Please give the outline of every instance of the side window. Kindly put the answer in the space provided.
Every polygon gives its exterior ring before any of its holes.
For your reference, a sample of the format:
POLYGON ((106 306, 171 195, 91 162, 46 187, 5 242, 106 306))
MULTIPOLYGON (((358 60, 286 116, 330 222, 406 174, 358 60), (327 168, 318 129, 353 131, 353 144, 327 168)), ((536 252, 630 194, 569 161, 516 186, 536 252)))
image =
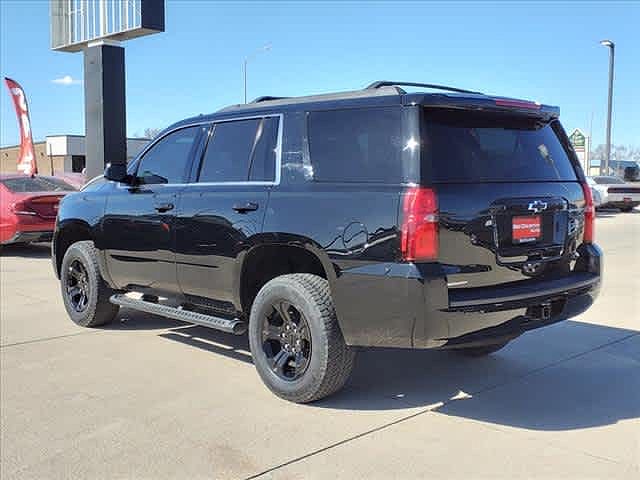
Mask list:
POLYGON ((263 181, 270 182, 275 180, 276 155, 279 117, 269 117, 263 119, 258 129, 257 140, 251 163, 249 181, 263 181))
POLYGON ((393 183, 401 182, 403 177, 402 159, 401 118, 401 110, 397 107, 375 107, 371 108, 309 112, 308 117, 309 151, 315 180, 322 182, 370 182, 393 183))
POLYGON ((249 173, 251 154, 254 148, 256 136, 261 119, 250 119, 217 123, 214 127, 213 133, 209 141, 200 170, 198 182, 236 182, 247 181, 249 173))
POLYGON ((197 136, 199 127, 195 126, 185 128, 174 132, 166 136, 148 150, 141 159, 137 174, 140 182, 145 184, 174 183, 179 183, 183 182, 185 176, 186 170, 194 143, 197 136))

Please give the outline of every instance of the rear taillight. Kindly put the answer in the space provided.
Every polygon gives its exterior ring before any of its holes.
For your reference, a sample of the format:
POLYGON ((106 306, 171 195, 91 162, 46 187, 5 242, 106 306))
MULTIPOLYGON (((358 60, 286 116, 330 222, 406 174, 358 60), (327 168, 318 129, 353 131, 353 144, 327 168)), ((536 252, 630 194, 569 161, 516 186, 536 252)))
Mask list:
POLYGON ((587 183, 582 183, 582 188, 585 201, 584 214, 584 222, 583 243, 594 243, 595 213, 595 208, 593 200, 591 188, 587 183))
POLYGON ((19 201, 12 204, 11 207, 12 212, 16 215, 37 215, 37 213, 30 209, 25 203, 26 202, 19 201))
POLYGON ((419 187, 413 187, 405 192, 403 202, 401 237, 401 250, 402 258, 407 261, 431 261, 436 259, 438 255, 438 212, 437 197, 434 189, 419 187))

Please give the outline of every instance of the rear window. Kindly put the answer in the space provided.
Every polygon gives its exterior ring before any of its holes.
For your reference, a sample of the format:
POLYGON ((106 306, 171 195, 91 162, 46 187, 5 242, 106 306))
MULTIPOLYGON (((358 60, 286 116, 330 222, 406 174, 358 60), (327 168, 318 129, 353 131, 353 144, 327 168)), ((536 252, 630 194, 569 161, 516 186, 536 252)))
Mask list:
POLYGON ((314 180, 322 182, 359 182, 398 183, 402 181, 403 174, 401 156, 402 152, 401 131, 401 111, 399 107, 376 107, 372 108, 309 112, 308 116, 309 148, 314 180))
POLYGON ((24 177, 9 178, 0 181, 6 188, 13 192, 20 193, 43 192, 66 191, 75 191, 76 188, 60 179, 49 177, 30 177, 26 176, 24 177))
POLYGON ((625 181, 617 177, 594 177, 594 179, 595 183, 600 184, 622 184, 626 183, 625 181))
POLYGON ((483 182, 536 181, 575 181, 577 177, 568 156, 551 125, 524 118, 500 116, 468 111, 432 111, 424 111, 422 154, 427 177, 434 182, 483 182))

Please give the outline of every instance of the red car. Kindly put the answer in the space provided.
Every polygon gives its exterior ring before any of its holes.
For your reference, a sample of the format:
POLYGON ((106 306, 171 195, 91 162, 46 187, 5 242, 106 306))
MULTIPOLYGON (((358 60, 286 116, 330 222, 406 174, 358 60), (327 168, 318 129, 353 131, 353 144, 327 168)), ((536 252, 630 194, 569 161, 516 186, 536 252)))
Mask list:
POLYGON ((76 191, 75 187, 58 178, 47 176, 38 176, 32 177, 16 174, 14 175, 0 175, 0 245, 51 240, 59 203, 62 197, 70 192, 76 191))

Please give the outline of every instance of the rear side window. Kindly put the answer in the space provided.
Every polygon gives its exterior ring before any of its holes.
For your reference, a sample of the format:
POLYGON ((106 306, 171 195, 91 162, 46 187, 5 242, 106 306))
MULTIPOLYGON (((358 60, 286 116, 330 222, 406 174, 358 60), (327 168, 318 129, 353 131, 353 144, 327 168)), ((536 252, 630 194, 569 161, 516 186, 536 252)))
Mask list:
POLYGON ((25 192, 23 193, 40 192, 69 191, 75 191, 76 189, 71 185, 59 179, 48 177, 26 177, 8 178, 0 181, 7 189, 13 192, 25 192))
POLYGON ((577 177, 570 160, 551 124, 541 124, 533 120, 510 116, 508 117, 468 111, 432 111, 424 111, 422 150, 423 165, 426 177, 432 182, 483 182, 536 181, 575 181, 577 177))
POLYGON ((277 146, 278 126, 279 119, 275 117, 264 118, 258 129, 257 139, 251 162, 249 180, 254 181, 275 181, 276 150, 277 146))
POLYGON ((617 177, 605 177, 599 176, 601 177, 595 177, 593 178, 596 184, 623 184, 626 182, 625 181, 617 177))
POLYGON ((373 108, 309 112, 308 118, 309 150, 314 179, 321 182, 366 182, 397 183, 402 182, 403 172, 401 157, 402 153, 401 128, 401 109, 397 107, 373 108))
POLYGON ((213 132, 204 155, 199 176, 199 182, 236 182, 257 181, 275 181, 276 148, 278 127, 278 117, 269 117, 217 123, 214 127, 213 132))

